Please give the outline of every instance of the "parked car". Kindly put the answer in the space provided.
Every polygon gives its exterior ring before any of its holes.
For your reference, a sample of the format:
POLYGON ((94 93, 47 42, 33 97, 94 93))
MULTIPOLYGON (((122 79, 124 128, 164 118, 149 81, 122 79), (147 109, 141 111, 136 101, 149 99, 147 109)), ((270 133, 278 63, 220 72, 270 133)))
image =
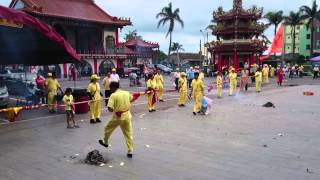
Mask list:
POLYGON ((26 78, 24 74, 14 74, 12 77, 12 78, 5 79, 4 82, 10 95, 21 97, 25 98, 27 101, 32 101, 36 105, 39 101, 38 97, 37 99, 37 94, 39 90, 38 88, 37 90, 35 83, 35 79, 36 75, 32 74, 27 74, 26 78))
POLYGON ((9 95, 7 87, 6 87, 3 79, 1 76, 0 81, 0 107, 4 107, 8 106, 9 102, 9 95))
POLYGON ((136 67, 130 67, 128 68, 124 68, 124 72, 126 77, 128 77, 131 72, 135 71, 139 77, 141 74, 140 73, 140 69, 136 67))
POLYGON ((170 75, 172 71, 172 69, 166 66, 161 64, 157 64, 156 67, 157 65, 157 69, 158 67, 161 71, 162 72, 165 74, 166 74, 170 75))
POLYGON ((10 78, 12 76, 12 72, 8 69, 3 69, 1 70, 0 71, 0 77, 2 77, 4 79, 10 78))

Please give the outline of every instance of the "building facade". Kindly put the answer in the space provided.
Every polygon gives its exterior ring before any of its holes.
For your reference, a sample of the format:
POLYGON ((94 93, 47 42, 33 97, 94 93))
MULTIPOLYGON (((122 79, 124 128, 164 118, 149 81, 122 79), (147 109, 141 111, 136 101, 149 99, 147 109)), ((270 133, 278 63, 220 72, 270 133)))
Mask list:
MULTIPOLYGON (((310 58, 311 40, 311 32, 310 28, 308 28, 307 29, 306 22, 301 25, 296 26, 296 32, 295 37, 296 35, 295 44, 295 49, 294 53, 298 55, 301 55, 305 57, 305 59, 309 59, 310 58)), ((285 25, 284 34, 284 51, 286 55, 292 54, 293 52, 293 36, 292 32, 293 28, 289 25, 285 25)), ((314 40, 313 49, 314 47, 314 54, 320 54, 320 23, 319 21, 315 21, 315 25, 314 40)))
POLYGON ((259 38, 264 31, 266 27, 265 25, 259 22, 262 16, 263 10, 254 6, 249 9, 244 9, 242 5, 242 0, 233 0, 233 9, 225 12, 221 6, 215 11, 213 13, 213 22, 215 23, 212 27, 213 35, 217 37, 217 40, 207 44, 206 46, 212 54, 213 65, 215 63, 220 71, 222 66, 232 66, 236 69, 243 67, 245 63, 253 64, 258 60, 258 56, 262 55, 263 51, 267 50, 267 47, 263 40, 259 38))
MULTIPOLYGON (((87 76, 93 74, 91 73, 101 74, 100 71, 106 68, 110 69, 116 67, 119 71, 123 70, 124 64, 126 60, 131 58, 131 54, 126 54, 126 48, 119 43, 119 32, 122 28, 131 24, 130 18, 120 18, 112 16, 107 13, 95 4, 94 0, 12 0, 12 1, 9 7, 12 8, 22 10, 46 23, 56 30, 61 35, 65 38, 76 51, 81 59, 81 64, 65 64, 57 65, 63 77, 67 77, 72 67, 75 67, 82 76, 87 76)), ((139 52, 143 54, 145 52, 139 52)))

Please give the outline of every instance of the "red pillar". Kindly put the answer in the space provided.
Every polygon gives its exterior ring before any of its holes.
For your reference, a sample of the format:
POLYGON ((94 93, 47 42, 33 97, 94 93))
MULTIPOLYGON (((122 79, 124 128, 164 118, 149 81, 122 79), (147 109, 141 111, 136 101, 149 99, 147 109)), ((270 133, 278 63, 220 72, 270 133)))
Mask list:
POLYGON ((119 46, 119 35, 118 28, 116 28, 115 35, 116 36, 115 39, 116 42, 115 43, 116 48, 120 47, 119 46))
POLYGON ((221 71, 221 52, 218 52, 218 60, 217 64, 218 66, 218 70, 221 71))
POLYGON ((68 77, 68 73, 67 64, 63 64, 63 70, 64 78, 67 78, 68 77))
POLYGON ((98 68, 97 59, 93 59, 94 63, 94 74, 98 74, 98 68))
POLYGON ((237 72, 238 69, 238 64, 239 66, 238 60, 238 56, 237 52, 234 52, 233 65, 233 66, 237 72))
POLYGON ((254 64, 255 62, 255 53, 253 52, 252 51, 251 56, 250 65, 254 64))

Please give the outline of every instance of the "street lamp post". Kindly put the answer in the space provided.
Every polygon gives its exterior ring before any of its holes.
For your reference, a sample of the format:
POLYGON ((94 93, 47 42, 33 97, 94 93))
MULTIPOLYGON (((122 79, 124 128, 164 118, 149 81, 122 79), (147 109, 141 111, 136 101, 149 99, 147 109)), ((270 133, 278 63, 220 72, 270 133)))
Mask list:
POLYGON ((207 30, 205 35, 205 33, 201 28, 200 31, 202 34, 204 39, 203 48, 204 46, 204 51, 206 59, 206 64, 210 64, 208 62, 208 51, 206 49, 205 44, 209 43, 208 42, 208 37, 209 35, 207 30))

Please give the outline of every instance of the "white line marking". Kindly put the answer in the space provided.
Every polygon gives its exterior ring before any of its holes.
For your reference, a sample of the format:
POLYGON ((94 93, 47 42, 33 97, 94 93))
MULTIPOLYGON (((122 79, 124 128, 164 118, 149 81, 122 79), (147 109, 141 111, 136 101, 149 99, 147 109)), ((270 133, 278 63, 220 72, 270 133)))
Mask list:
POLYGON ((0 123, 0 125, 13 124, 17 124, 19 123, 33 121, 43 119, 47 119, 53 117, 65 116, 65 114, 60 114, 58 115, 46 116, 40 117, 29 119, 18 121, 12 122, 0 123))
MULTIPOLYGON (((46 116, 34 118, 22 120, 20 121, 10 122, 0 123, 0 127, 2 125, 12 124, 16 124, 25 122, 29 122, 42 119, 46 119, 54 117, 65 116, 65 114, 57 114, 59 115, 46 116)), ((135 103, 131 106, 135 106, 146 105, 147 103, 147 101, 144 101, 139 103, 135 103)), ((169 99, 165 99, 165 101, 179 100, 178 99, 180 98, 173 98, 169 99)), ((77 120, 77 121, 86 120, 88 119, 79 119, 81 120, 77 120)), ((102 108, 102 110, 107 110, 106 106, 105 108, 102 108)), ((104 117, 108 117, 106 116, 101 116, 104 117)))

